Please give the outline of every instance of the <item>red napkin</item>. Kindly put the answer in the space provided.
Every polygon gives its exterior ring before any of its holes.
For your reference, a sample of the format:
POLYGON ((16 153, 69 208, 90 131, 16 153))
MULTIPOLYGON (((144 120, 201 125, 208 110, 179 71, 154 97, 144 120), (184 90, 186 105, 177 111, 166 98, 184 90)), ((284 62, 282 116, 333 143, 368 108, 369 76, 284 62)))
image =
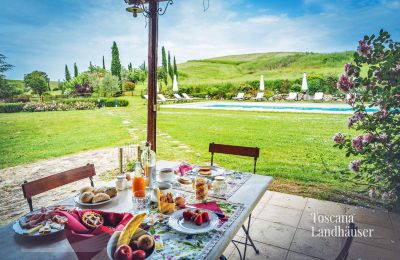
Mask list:
POLYGON ((186 172, 188 172, 192 170, 192 167, 190 165, 186 164, 183 164, 179 166, 179 171, 181 176, 184 176, 186 172))
POLYGON ((87 210, 74 210, 70 213, 63 211, 59 212, 68 218, 68 222, 65 228, 66 237, 74 250, 79 259, 90 259, 100 252, 102 250, 106 248, 109 239, 114 232, 115 231, 121 231, 133 216, 129 213, 121 213, 105 212, 98 210, 85 209, 87 210), (86 227, 81 221, 82 215, 89 210, 100 214, 104 217, 104 225, 92 230, 86 227))
POLYGON ((213 211, 220 213, 224 213, 223 212, 215 201, 209 201, 211 202, 206 202, 194 204, 190 204, 193 206, 197 208, 205 209, 213 211))

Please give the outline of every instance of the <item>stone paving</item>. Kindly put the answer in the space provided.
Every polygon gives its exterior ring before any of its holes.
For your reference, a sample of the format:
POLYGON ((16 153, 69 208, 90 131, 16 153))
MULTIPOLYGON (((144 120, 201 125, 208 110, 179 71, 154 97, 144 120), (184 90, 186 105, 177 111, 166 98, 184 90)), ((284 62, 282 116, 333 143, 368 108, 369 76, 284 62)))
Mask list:
MULTIPOLYGON (((275 260, 284 259, 288 260, 299 259, 335 259, 342 247, 345 239, 330 237, 312 237, 313 228, 315 234, 322 228, 333 228, 338 223, 314 223, 314 213, 326 216, 344 215, 348 216, 352 215, 354 222, 359 229, 373 229, 371 237, 354 239, 347 259, 378 260, 389 260, 400 259, 400 215, 381 210, 368 209, 337 203, 275 192, 268 191, 254 210, 250 231, 251 235, 261 253, 257 256, 252 248, 248 248, 248 259, 271 259, 275 260)), ((228 259, 239 259, 239 255, 232 243, 226 250, 224 254, 228 259)), ((236 236, 237 240, 244 241, 244 234, 241 230, 236 236)))

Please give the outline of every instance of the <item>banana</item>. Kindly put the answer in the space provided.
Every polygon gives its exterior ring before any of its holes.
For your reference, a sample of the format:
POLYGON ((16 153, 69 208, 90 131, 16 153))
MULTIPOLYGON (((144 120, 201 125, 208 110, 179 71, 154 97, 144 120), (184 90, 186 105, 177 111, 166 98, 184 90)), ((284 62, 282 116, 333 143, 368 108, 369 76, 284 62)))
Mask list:
POLYGON ((133 235, 142 222, 145 217, 146 217, 146 213, 140 213, 130 220, 128 223, 124 228, 121 233, 118 240, 116 248, 119 248, 119 246, 124 245, 129 245, 129 243, 133 235))

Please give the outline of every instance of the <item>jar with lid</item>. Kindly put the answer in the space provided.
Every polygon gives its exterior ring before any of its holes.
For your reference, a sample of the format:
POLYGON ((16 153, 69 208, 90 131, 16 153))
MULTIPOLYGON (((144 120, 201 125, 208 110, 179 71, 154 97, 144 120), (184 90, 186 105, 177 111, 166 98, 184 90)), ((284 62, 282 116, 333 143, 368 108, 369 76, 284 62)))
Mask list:
POLYGON ((226 192, 227 188, 226 178, 223 176, 216 176, 214 180, 213 187, 214 193, 217 195, 222 195, 226 192))
POLYGON ((208 196, 208 189, 207 180, 203 177, 197 177, 195 181, 195 194, 196 200, 202 201, 207 200, 208 196))

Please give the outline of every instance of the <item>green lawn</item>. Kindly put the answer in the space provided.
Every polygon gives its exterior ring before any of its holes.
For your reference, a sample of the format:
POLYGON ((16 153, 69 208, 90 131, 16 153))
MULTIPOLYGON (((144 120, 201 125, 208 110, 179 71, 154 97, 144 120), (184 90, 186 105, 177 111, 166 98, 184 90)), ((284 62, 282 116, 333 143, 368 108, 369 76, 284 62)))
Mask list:
MULTIPOLYGON (((355 190, 351 185, 325 172, 346 168, 350 159, 346 158, 343 152, 332 147, 332 135, 339 131, 348 132, 346 126, 347 116, 343 115, 226 111, 171 109, 161 109, 158 115, 158 143, 157 154, 159 159, 174 160, 182 160, 195 163, 204 163, 209 161, 208 146, 209 142, 254 146, 261 147, 261 156, 258 162, 258 173, 275 177, 273 189, 338 201, 343 200, 355 190)), ((112 108, 90 111, 76 111, 33 113, 0 114, 0 168, 102 147, 116 146, 122 144, 146 139, 146 103, 137 96, 125 97, 131 101, 127 108, 112 108)), ((248 171, 252 170, 252 160, 248 158, 229 157, 217 155, 216 162, 222 166, 248 171)))

